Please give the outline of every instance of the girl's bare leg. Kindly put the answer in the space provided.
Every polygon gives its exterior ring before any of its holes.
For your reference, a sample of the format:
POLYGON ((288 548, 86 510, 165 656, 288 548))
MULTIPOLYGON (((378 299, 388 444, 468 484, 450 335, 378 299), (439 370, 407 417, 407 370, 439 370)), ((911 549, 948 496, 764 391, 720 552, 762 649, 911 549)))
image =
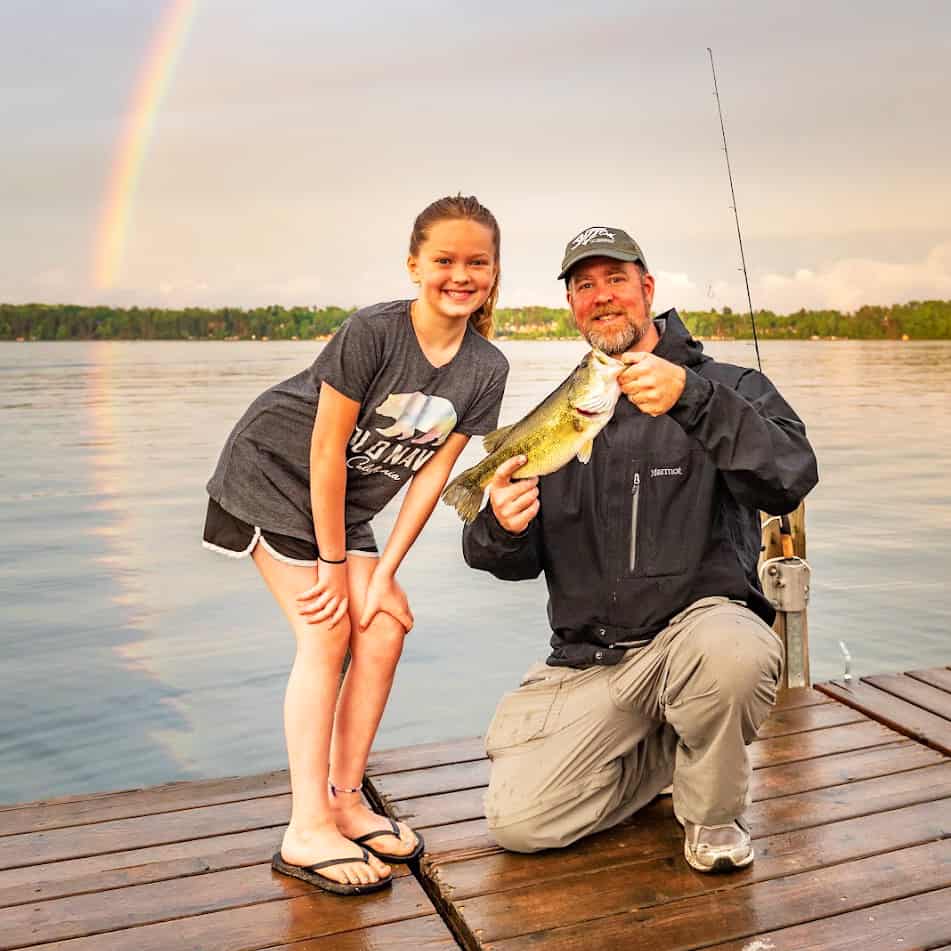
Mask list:
MULTIPOLYGON (((388 614, 379 613, 366 630, 360 631, 358 621, 363 609, 364 597, 378 558, 351 555, 348 560, 348 582, 351 629, 350 645, 351 661, 338 700, 332 735, 330 779, 338 789, 357 788, 361 786, 368 756, 391 689, 405 634, 402 624, 388 614)), ((387 827, 381 818, 365 806, 359 793, 338 792, 331 802, 337 825, 342 833, 353 838, 387 827)), ((393 854, 409 854, 416 845, 416 835, 407 827, 400 823, 400 841, 389 835, 368 843, 393 854)))
POLYGON ((328 796, 328 769, 330 742, 339 677, 350 634, 350 622, 346 617, 334 627, 324 624, 309 624, 297 612, 296 595, 316 584, 316 569, 289 565, 275 559, 259 544, 251 556, 288 620, 296 638, 297 648, 285 695, 284 722, 292 791, 292 814, 280 848, 282 856, 287 863, 306 866, 322 861, 354 855, 355 862, 321 870, 321 874, 338 882, 355 884, 374 882, 387 875, 390 868, 371 856, 370 866, 362 861, 359 848, 338 830, 328 796))

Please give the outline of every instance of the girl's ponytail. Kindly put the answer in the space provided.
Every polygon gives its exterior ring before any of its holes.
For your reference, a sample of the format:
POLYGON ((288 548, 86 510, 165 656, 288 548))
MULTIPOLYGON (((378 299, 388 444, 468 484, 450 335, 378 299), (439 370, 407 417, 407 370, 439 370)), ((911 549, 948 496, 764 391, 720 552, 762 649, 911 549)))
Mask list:
POLYGON ((415 220, 409 243, 409 254, 418 257, 420 247, 427 238, 432 226, 443 220, 469 219, 482 224, 491 231, 495 248, 496 270, 495 280, 486 301, 469 318, 469 322, 482 337, 491 338, 493 331, 493 317, 499 291, 500 275, 500 229, 494 215, 473 196, 464 196, 458 194, 436 200, 424 209, 415 220))

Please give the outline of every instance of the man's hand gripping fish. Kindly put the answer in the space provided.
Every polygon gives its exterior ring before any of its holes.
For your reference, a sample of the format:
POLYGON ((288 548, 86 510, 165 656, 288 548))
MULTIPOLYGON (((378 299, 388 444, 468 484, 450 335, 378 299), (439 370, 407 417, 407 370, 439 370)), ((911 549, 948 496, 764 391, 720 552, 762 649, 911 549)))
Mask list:
POLYGON ((525 455, 528 461, 514 473, 513 478, 525 478, 550 474, 565 465, 575 456, 583 463, 589 462, 594 439, 611 418, 621 391, 617 378, 625 365, 597 349, 592 349, 561 385, 518 422, 495 430, 483 437, 483 446, 488 454, 481 462, 466 470, 448 484, 442 495, 442 500, 455 507, 464 521, 471 522, 479 512, 484 491, 500 464, 517 455, 525 455))

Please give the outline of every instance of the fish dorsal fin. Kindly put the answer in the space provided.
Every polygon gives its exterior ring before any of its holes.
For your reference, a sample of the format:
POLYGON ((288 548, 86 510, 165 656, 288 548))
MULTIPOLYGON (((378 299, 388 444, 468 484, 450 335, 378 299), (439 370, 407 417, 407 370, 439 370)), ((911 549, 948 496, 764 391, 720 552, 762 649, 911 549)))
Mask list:
POLYGON ((587 464, 591 458, 593 445, 593 440, 589 440, 581 445, 578 450, 577 455, 578 460, 583 464, 587 464))
POLYGON ((512 430, 515 424, 511 424, 497 429, 485 435, 482 441, 484 450, 488 453, 494 452, 502 443, 512 430))

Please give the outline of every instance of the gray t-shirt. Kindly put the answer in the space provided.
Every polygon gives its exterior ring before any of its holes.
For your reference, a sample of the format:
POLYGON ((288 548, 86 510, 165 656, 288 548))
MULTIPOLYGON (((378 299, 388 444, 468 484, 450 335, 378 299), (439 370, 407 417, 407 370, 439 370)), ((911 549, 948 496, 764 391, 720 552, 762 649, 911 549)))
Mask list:
POLYGON ((345 521, 348 528, 369 521, 398 491, 400 487, 432 457, 451 432, 480 436, 495 429, 508 370, 507 358, 469 325, 456 356, 439 369, 431 365, 419 346, 410 316, 410 300, 376 304, 353 313, 320 353, 312 366, 267 390, 252 403, 229 436, 206 490, 223 508, 247 522, 275 532, 307 540, 314 538, 310 493, 310 446, 321 382, 325 382, 362 406, 346 450, 347 470, 345 521))

